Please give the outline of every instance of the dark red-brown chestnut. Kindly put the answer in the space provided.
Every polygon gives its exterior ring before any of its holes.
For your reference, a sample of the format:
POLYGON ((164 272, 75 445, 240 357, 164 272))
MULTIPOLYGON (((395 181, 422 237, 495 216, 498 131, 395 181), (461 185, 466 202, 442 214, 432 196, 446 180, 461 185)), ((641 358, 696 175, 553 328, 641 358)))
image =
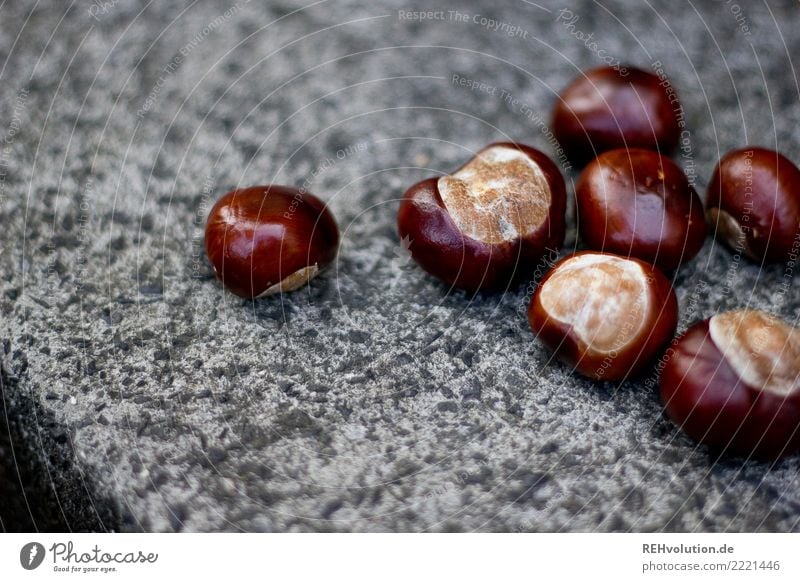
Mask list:
POLYGON ((641 148, 657 150, 669 154, 677 145, 680 135, 679 119, 675 112, 680 112, 680 105, 675 91, 667 81, 654 74, 632 67, 618 70, 612 67, 602 67, 585 72, 564 89, 556 101, 552 121, 554 135, 570 159, 582 165, 604 151, 620 148, 641 148))
POLYGON ((525 145, 504 142, 489 145, 453 174, 425 180, 416 184, 405 192, 398 213, 398 229, 414 259, 421 267, 447 284, 472 292, 502 290, 534 270, 537 262, 547 253, 559 249, 565 236, 566 190, 564 180, 555 164, 542 152, 525 145))
POLYGON ((665 344, 673 338, 677 326, 678 306, 674 291, 664 275, 648 263, 611 254, 585 251, 574 254, 559 261, 541 282, 529 307, 528 314, 529 323, 537 338, 561 360, 583 375, 597 380, 619 380, 638 375, 653 361, 665 344))
POLYGON ((800 250, 800 169, 777 151, 754 147, 749 147, 729 152, 721 159, 714 172, 707 192, 707 214, 710 227, 718 237, 733 249, 759 262, 774 263, 796 260, 800 250))
POLYGON ((651 150, 637 149, 617 149, 602 154, 584 169, 576 186, 576 210, 581 239, 589 248, 637 258, 653 264, 666 271, 676 268, 696 255, 704 244, 706 225, 701 200, 680 167, 667 157, 651 150))
POLYGON ((207 255, 216 275, 227 289, 245 298, 255 298, 294 290, 304 285, 335 258, 338 247, 339 235, 335 220, 325 204, 310 193, 287 186, 267 185, 235 190, 224 195, 213 207, 208 217, 205 234, 205 244, 207 255))
POLYGON ((800 451, 800 330, 767 313, 754 310, 741 310, 720 313, 691 327, 667 352, 660 380, 660 391, 667 415, 691 437, 718 452, 764 459, 774 459, 800 451))

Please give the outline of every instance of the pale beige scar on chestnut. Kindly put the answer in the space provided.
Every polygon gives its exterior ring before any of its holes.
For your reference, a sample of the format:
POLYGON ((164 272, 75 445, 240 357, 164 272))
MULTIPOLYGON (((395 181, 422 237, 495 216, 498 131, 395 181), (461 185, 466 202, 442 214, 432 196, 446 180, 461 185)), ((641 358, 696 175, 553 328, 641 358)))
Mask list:
POLYGON ((535 232, 547 219, 552 197, 549 183, 541 168, 525 152, 509 147, 497 146, 485 150, 452 175, 441 177, 438 181, 439 194, 445 207, 460 231, 473 239, 489 244, 496 244, 515 240, 535 232))

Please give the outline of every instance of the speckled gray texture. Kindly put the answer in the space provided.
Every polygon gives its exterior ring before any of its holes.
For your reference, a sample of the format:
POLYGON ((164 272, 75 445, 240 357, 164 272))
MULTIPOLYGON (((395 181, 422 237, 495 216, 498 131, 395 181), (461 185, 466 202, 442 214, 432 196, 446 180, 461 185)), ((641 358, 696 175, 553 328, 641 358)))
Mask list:
MULTIPOLYGON (((713 458, 665 421, 651 377, 619 386, 592 383, 573 375, 537 345, 523 317, 529 294, 524 286, 505 295, 473 298, 447 289, 418 269, 400 247, 394 224, 398 196, 414 181, 457 167, 488 142, 511 138, 554 153, 536 113, 546 120, 555 95, 579 69, 600 63, 596 50, 647 69, 659 59, 684 100, 689 157, 677 156, 703 190, 719 152, 750 142, 778 148, 800 161, 799 92, 793 55, 800 55, 797 2, 742 3, 704 2, 591 1, 411 4, 369 1, 273 2, 109 2, 90 9, 49 1, 5 3, 0 10, 0 175, 0 240, 3 365, 11 381, 3 384, 15 445, 39 459, 68 527, 136 531, 677 531, 797 531, 800 527, 800 458, 775 465, 713 458), (336 267, 296 294, 250 303, 226 294, 211 276, 202 253, 202 225, 212 200, 235 186, 270 182, 303 185, 329 202, 342 228, 343 243, 336 267), (444 19, 418 22, 402 18, 398 10, 443 10, 444 19), (454 74, 498 89, 473 90, 452 81, 454 74), (564 7, 580 18, 569 28, 556 20, 564 7), (520 27, 491 30, 475 14, 520 27), (468 15, 464 23, 447 10, 468 15)), ((738 260, 709 239, 700 256, 674 277, 685 325, 719 310, 747 305, 773 310, 795 323, 800 315, 797 279, 738 260)))

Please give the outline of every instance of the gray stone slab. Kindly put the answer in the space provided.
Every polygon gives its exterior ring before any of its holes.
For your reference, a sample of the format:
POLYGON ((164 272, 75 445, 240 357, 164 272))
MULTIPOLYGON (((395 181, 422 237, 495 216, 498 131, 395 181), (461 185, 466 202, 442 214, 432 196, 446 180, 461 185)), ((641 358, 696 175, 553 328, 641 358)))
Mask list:
MULTIPOLYGON (((413 181, 455 168, 488 142, 511 138, 553 152, 544 126, 555 95, 578 70, 600 63, 597 51, 645 68, 660 60, 682 96, 689 131, 685 158, 677 155, 702 190, 720 152, 751 142, 777 148, 800 161, 797 70, 791 57, 800 53, 796 2, 734 3, 588 1, 398 3, 367 1, 277 2, 126 2, 92 9, 49 0, 0 7, 1 230, 0 251, 4 392, 16 448, 41 461, 41 474, 73 528, 136 531, 510 531, 797 531, 800 514, 799 458, 768 464, 714 459, 664 420, 652 377, 618 386, 593 383, 572 375, 536 343, 523 317, 529 294, 524 287, 502 295, 473 298, 448 290, 415 267, 399 249, 394 220, 398 198, 413 181), (235 186, 270 182, 303 185, 329 202, 342 228, 343 244, 335 267, 300 293, 251 303, 223 293, 202 256, 202 225, 212 200, 235 186), (402 18, 399 10, 444 10, 443 19, 419 22, 402 18), (454 84, 453 74, 497 88, 494 95, 454 84), (558 19, 562 7, 579 17, 571 29, 558 19)), ((793 322, 800 316, 797 279, 741 261, 708 240, 701 254, 674 277, 685 325, 717 311, 747 305, 772 310, 793 322)))

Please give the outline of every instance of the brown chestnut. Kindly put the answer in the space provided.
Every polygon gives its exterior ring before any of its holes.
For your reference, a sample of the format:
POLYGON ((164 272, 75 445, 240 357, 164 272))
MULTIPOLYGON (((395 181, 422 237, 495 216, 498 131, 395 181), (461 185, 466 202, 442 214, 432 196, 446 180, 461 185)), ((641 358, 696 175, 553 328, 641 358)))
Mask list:
POLYGON ((733 249, 759 262, 772 263, 789 261, 800 252, 800 169, 777 151, 754 147, 749 147, 729 152, 721 159, 715 170, 708 188, 707 201, 707 214, 710 225, 718 237, 733 249))
POLYGON ((737 455, 768 459, 785 456, 800 450, 800 330, 767 313, 754 310, 741 310, 718 314, 691 327, 667 352, 660 380, 660 389, 666 412, 690 437, 719 451, 737 455))
POLYGON ((574 254, 559 261, 541 282, 529 307, 528 316, 530 326, 538 338, 563 361, 582 374, 594 379, 619 380, 639 374, 657 355, 663 346, 673 338, 677 326, 678 306, 674 291, 664 275, 648 263, 611 254, 586 251, 574 254))
POLYGON ((643 148, 656 150, 669 154, 677 145, 680 135, 680 122, 683 117, 681 107, 676 93, 669 83, 658 76, 636 68, 619 69, 612 67, 603 67, 587 71, 564 89, 555 105, 552 122, 552 128, 555 136, 569 158, 578 163, 583 163, 608 150, 620 148, 643 148))
POLYGON ((408 240, 412 257, 424 269, 448 284, 470 291, 502 290, 534 270, 537 262, 549 251, 559 249, 565 237, 566 190, 564 180, 555 164, 542 152, 525 145, 510 143, 494 143, 483 149, 465 165, 452 174, 419 182, 405 192, 398 213, 398 228, 401 239, 408 240))
POLYGON ((324 203, 310 193, 287 186, 267 185, 235 190, 224 195, 213 207, 208 218, 205 233, 205 244, 207 255, 216 275, 229 290, 242 297, 255 298, 294 290, 304 285, 334 259, 338 248, 339 234, 334 218, 324 203))
POLYGON ((704 244, 706 226, 701 200, 680 167, 668 158, 656 152, 642 149, 617 149, 600 155, 584 169, 576 186, 576 212, 581 239, 589 248, 641 259, 665 270, 671 270, 694 257, 704 244))

